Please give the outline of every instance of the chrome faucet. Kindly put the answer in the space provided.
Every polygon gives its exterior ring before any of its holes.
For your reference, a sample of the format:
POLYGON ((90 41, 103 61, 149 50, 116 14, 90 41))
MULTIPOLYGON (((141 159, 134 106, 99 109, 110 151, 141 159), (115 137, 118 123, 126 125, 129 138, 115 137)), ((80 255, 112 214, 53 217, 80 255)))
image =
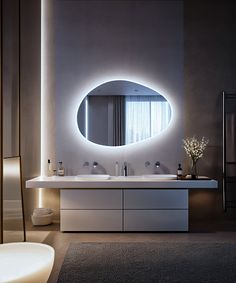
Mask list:
MULTIPOLYGON (((85 161, 83 165, 85 167, 89 166, 90 165, 88 161, 85 161)), ((96 168, 98 164, 98 162, 94 161, 93 164, 93 168, 96 168)))
POLYGON ((98 162, 94 161, 93 164, 93 168, 96 168, 98 164, 98 162))
POLYGON ((158 161, 156 161, 155 166, 156 168, 160 167, 160 162, 158 161))

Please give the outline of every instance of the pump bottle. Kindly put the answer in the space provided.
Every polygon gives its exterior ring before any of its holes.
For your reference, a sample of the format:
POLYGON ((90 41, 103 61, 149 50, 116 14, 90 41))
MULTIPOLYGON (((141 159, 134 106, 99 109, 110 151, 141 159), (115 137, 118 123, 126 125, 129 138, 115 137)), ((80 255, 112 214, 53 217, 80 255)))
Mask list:
POLYGON ((182 171, 181 164, 178 164, 177 175, 177 179, 181 179, 183 174, 182 175, 182 171))
POLYGON ((63 166, 62 161, 58 162, 59 164, 57 174, 59 176, 64 176, 65 175, 65 171, 63 166))
POLYGON ((48 178, 49 177, 53 176, 53 172, 51 160, 49 158, 48 160, 47 174, 48 178))

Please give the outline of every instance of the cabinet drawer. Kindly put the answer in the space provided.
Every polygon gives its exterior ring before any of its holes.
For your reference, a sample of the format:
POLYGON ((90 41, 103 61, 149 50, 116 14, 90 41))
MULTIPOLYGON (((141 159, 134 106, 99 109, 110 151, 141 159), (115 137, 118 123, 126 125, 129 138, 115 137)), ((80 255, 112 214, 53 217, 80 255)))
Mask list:
POLYGON ((124 231, 188 231, 188 210, 128 210, 124 212, 124 231))
POLYGON ((61 231, 122 231, 122 211, 120 210, 60 210, 61 221, 60 219, 61 225, 61 231))
POLYGON ((60 206, 61 209, 122 209, 122 190, 109 190, 87 189, 83 190, 61 190, 61 194, 60 201, 61 201, 60 206))
POLYGON ((166 189, 162 190, 152 189, 153 190, 148 189, 144 189, 136 190, 128 189, 124 191, 124 209, 163 209, 161 208, 168 209, 188 209, 188 190, 182 189, 184 190, 176 190, 166 189))

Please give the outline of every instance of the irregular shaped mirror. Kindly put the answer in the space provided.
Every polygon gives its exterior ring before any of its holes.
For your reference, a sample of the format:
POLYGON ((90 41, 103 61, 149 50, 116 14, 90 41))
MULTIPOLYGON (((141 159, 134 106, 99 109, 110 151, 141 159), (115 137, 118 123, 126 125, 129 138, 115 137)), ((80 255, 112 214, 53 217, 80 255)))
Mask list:
POLYGON ((168 127, 171 119, 171 108, 169 103, 162 95, 147 87, 133 82, 120 80, 110 81, 100 85, 88 93, 80 105, 77 116, 78 127, 83 136, 90 141, 100 145, 113 146, 118 146, 125 145, 145 140, 158 134, 168 127))

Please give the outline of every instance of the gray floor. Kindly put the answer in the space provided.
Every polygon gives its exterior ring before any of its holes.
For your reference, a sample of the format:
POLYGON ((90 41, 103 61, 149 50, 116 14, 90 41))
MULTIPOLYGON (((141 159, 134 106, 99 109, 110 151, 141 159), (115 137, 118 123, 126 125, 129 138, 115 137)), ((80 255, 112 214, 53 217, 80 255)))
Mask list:
POLYGON ((39 228, 40 227, 33 227, 29 223, 28 230, 39 231, 49 231, 48 235, 43 242, 54 247, 56 256, 54 266, 50 277, 48 283, 53 283, 57 282, 58 275, 68 247, 71 242, 142 242, 164 242, 169 241, 180 242, 209 241, 231 242, 236 243, 236 220, 229 221, 219 221, 216 223, 211 222, 205 223, 195 223, 190 227, 190 231, 186 233, 115 233, 61 233, 59 230, 59 224, 55 224, 39 228))

